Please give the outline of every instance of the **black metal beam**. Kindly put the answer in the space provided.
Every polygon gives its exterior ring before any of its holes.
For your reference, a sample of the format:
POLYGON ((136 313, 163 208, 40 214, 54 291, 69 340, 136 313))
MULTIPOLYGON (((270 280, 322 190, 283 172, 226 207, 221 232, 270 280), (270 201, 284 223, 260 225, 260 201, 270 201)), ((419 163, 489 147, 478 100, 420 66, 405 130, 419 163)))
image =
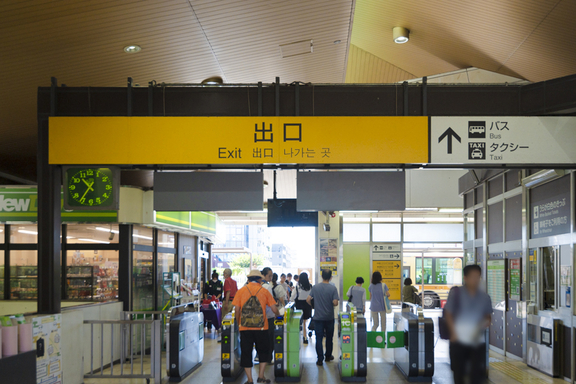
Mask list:
POLYGON ((9 249, 10 241, 10 225, 6 224, 4 227, 4 242, 5 246, 4 255, 4 300, 9 300, 11 295, 10 277, 10 264, 11 266, 10 257, 10 247, 9 249))
POLYGON ((132 310, 132 284, 131 286, 132 278, 132 226, 125 224, 119 224, 119 247, 118 282, 118 300, 123 302, 123 310, 128 311, 132 310))
POLYGON ((67 224, 62 224, 62 233, 61 231, 62 237, 61 244, 62 250, 61 255, 62 253, 61 262, 61 274, 62 278, 61 291, 61 299, 64 300, 68 299, 68 285, 69 287, 67 276, 67 224))

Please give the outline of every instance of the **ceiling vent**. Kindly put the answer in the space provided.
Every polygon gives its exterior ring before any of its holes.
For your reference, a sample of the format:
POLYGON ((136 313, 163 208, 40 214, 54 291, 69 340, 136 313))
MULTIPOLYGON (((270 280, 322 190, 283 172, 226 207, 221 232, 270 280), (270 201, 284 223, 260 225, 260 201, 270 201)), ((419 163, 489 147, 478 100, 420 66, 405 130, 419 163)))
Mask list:
POLYGON ((280 45, 281 53, 283 58, 287 58, 289 57, 312 53, 313 51, 313 40, 304 40, 280 45))

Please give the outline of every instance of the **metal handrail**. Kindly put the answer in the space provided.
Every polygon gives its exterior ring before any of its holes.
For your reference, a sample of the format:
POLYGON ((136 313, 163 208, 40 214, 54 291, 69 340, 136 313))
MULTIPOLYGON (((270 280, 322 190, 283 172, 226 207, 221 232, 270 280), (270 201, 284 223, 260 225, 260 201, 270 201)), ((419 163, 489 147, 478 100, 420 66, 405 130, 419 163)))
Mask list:
POLYGON ((90 372, 85 374, 84 378, 144 378, 149 383, 153 379, 155 384, 161 384, 162 375, 161 362, 161 326, 162 320, 85 320, 83 324, 90 325, 90 372), (100 325, 100 363, 99 372, 95 373, 94 368, 94 325, 100 325), (111 373, 103 374, 109 366, 104 364, 105 358, 104 354, 105 328, 109 328, 110 336, 110 361, 109 368, 111 373), (120 373, 116 375, 114 371, 115 359, 114 349, 120 350, 120 373), (145 372, 144 365, 144 357, 148 348, 148 336, 149 334, 150 366, 149 372, 145 372), (134 373, 134 357, 140 355, 140 373, 134 373), (115 325, 119 325, 120 337, 115 341, 115 325), (139 326, 140 334, 133 335, 133 329, 139 326), (129 359, 130 369, 125 371, 124 367, 129 359), (139 348, 134 346, 135 341, 140 343, 139 348))

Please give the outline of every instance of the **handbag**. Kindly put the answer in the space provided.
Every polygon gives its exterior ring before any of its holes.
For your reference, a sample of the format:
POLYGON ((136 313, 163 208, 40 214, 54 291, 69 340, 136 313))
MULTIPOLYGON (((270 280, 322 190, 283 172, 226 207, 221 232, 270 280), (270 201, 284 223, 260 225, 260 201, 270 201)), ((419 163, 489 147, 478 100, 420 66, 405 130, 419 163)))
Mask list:
MULTIPOLYGON (((449 340, 451 337, 450 330, 447 323, 446 316, 446 310, 444 307, 442 314, 442 316, 438 318, 438 324, 439 328, 440 338, 444 340, 449 340)), ((460 302, 459 303, 460 290, 458 287, 454 287, 450 290, 449 297, 450 299, 450 293, 452 293, 452 298, 454 301, 454 306, 452 314, 454 318, 459 310, 460 302)))
POLYGON ((389 299, 386 294, 385 285, 386 284, 382 283, 382 287, 384 298, 385 305, 386 311, 387 314, 392 313, 392 308, 389 299))

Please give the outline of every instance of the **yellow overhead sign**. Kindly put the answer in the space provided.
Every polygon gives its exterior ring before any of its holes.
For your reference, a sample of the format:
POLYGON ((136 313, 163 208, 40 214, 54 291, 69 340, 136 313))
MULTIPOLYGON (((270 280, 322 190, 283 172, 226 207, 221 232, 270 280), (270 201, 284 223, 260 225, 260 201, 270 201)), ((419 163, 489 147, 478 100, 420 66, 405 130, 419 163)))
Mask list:
POLYGON ((428 162, 428 117, 50 117, 49 122, 49 164, 116 164, 120 165, 139 164, 305 164, 395 164, 428 162))

